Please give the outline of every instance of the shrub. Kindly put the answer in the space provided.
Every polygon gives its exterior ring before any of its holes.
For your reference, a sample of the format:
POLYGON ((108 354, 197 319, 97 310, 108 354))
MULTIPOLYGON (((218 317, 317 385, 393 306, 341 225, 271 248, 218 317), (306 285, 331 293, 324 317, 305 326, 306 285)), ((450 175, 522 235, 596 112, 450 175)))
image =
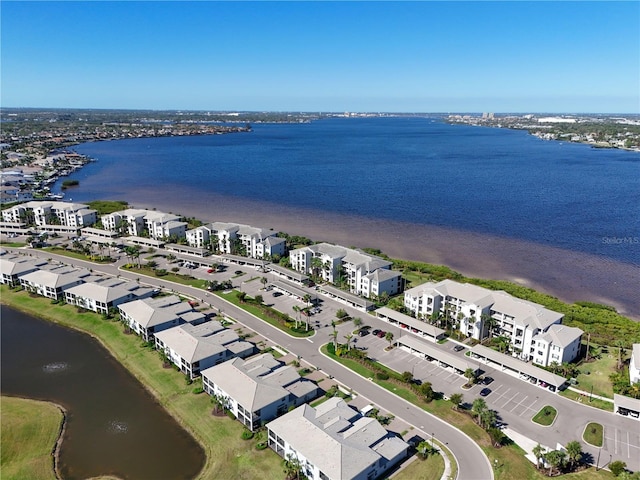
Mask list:
POLYGON ((267 444, 266 442, 259 442, 258 444, 257 442, 256 449, 258 450, 262 450, 266 449, 268 445, 267 444))
POLYGON ((255 435, 250 430, 246 429, 244 429, 241 435, 241 438, 244 440, 250 440, 255 435))
POLYGON ((204 391, 202 387, 197 387, 193 389, 192 392, 197 395, 203 393, 204 391))
POLYGON ((387 380, 389 379, 389 375, 387 373, 383 372, 376 372, 375 377, 379 380, 387 380))
POLYGON ((609 468, 613 475, 617 477, 618 476, 623 472, 625 471, 626 467, 626 463, 622 461, 618 460, 617 460, 615 461, 614 461, 609 464, 609 468))

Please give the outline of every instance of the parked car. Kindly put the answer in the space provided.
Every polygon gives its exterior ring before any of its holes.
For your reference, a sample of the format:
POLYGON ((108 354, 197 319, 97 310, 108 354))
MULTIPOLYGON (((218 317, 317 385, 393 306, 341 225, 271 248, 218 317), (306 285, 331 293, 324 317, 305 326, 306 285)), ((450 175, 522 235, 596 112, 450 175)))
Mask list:
POLYGON ((381 338, 385 337, 386 333, 385 331, 379 331, 377 334, 378 337, 381 338))
POLYGON ((464 350, 465 347, 461 345, 456 345, 454 348, 455 351, 458 352, 464 350))
POLYGON ((373 335, 378 336, 378 335, 380 331, 379 329, 374 329, 372 332, 373 335))
POLYGON ((361 328, 358 332, 358 336, 363 337, 369 334, 369 330, 365 328, 361 328))
POLYGON ((272 294, 273 297, 278 297, 283 295, 282 293, 278 291, 274 291, 272 294))
POLYGON ((491 377, 485 376, 487 377, 483 377, 483 380, 482 378, 481 383, 484 385, 488 385, 490 384, 495 380, 491 377))
POLYGON ((480 394, 482 397, 486 397, 487 396, 491 393, 491 389, 487 388, 483 388, 480 392, 480 394))

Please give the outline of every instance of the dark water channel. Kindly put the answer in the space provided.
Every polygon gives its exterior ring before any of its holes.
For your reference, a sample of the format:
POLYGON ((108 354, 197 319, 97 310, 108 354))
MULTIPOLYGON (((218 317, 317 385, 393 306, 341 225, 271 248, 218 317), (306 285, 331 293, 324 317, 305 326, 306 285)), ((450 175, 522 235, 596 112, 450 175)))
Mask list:
POLYGON ((97 341, 86 335, 30 316, 9 308, 1 306, 1 392, 5 394, 54 401, 67 409, 67 427, 60 452, 60 470, 64 479, 81 479, 108 474, 127 479, 139 479, 168 480, 193 478, 202 468, 205 459, 203 450, 188 433, 178 425, 132 375, 114 359, 97 341))

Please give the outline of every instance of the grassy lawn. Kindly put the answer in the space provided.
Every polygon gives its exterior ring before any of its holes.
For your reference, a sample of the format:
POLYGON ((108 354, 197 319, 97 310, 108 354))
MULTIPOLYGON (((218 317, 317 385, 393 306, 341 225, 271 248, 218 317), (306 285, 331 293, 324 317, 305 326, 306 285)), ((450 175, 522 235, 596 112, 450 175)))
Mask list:
POLYGON ((139 267, 137 265, 133 266, 130 265, 123 268, 132 273, 139 273, 139 274, 164 280, 201 289, 206 289, 206 281, 204 280, 185 275, 178 274, 168 271, 166 275, 159 276, 155 274, 155 270, 151 268, 143 266, 139 267))
POLYGON ((566 389, 559 392, 560 395, 564 397, 575 401, 581 403, 607 411, 613 412, 614 404, 610 402, 596 398, 589 398, 589 394, 583 395, 575 392, 568 389, 566 389))
POLYGON ((0 242, 0 246, 18 248, 26 246, 26 243, 22 242, 0 242))
POLYGON ((548 426, 552 425, 557 415, 557 411, 553 406, 546 405, 532 418, 533 422, 537 423, 543 426, 548 426))
MULTIPOLYGON (((495 480, 512 480, 516 478, 522 480, 541 480, 547 477, 536 470, 534 465, 524 457, 524 451, 514 443, 500 448, 494 448, 487 433, 475 423, 471 417, 464 412, 453 410, 451 402, 443 400, 435 400, 427 404, 420 399, 417 394, 410 390, 389 381, 381 381, 376 379, 372 371, 352 360, 330 355, 325 344, 321 349, 322 353, 360 374, 368 378, 373 378, 373 382, 390 391, 404 398, 419 407, 461 430, 477 443, 488 457, 491 464, 497 462, 500 467, 495 470, 495 480)), ((595 469, 588 469, 570 476, 574 479, 604 480, 612 478, 611 474, 602 470, 595 473, 595 469)), ((464 402, 471 402, 474 400, 466 397, 464 402)))
POLYGON ((586 426, 584 431, 583 436, 584 441, 594 446, 599 447, 603 446, 603 425, 593 422, 591 422, 586 426))
POLYGON ((590 394, 593 387, 593 394, 607 397, 613 399, 613 388, 610 380, 609 375, 616 372, 616 368, 617 358, 615 354, 602 354, 601 358, 587 363, 583 363, 579 368, 580 373, 577 377, 578 384, 576 387, 590 394))
POLYGON ((73 251, 67 250, 63 248, 55 247, 45 247, 40 250, 53 253, 71 258, 102 264, 108 263, 112 263, 115 261, 110 257, 104 257, 96 255, 94 256, 85 255, 85 254, 73 251))
POLYGON ((440 480, 444 471, 444 461, 441 455, 430 455, 427 459, 422 460, 416 457, 409 465, 397 474, 394 478, 400 480, 440 480))
POLYGON ((49 300, 39 297, 31 297, 25 292, 12 292, 2 284, 0 291, 2 302, 38 317, 43 317, 60 324, 84 331, 98 338, 122 364, 148 388, 162 406, 201 443, 207 456, 205 465, 198 478, 205 479, 215 478, 252 479, 259 478, 280 479, 282 475, 281 458, 269 449, 259 451, 255 449, 255 441, 245 441, 240 438, 244 427, 239 423, 226 417, 211 416, 212 404, 207 394, 196 395, 191 392, 198 382, 187 386, 184 375, 172 369, 164 369, 157 353, 149 348, 141 348, 142 340, 134 335, 125 335, 119 322, 103 320, 100 315, 92 313, 77 313, 76 308, 69 305, 52 305, 49 300))
POLYGON ((57 440, 63 418, 62 413, 55 405, 45 402, 2 396, 0 400, 1 412, 1 467, 3 480, 14 479, 18 480, 27 479, 55 479, 52 451, 57 440))
POLYGON ((238 296, 240 292, 236 290, 232 290, 227 293, 221 292, 215 292, 216 295, 228 301, 238 307, 242 309, 275 327, 292 336, 302 338, 311 336, 315 333, 313 330, 305 331, 296 331, 290 328, 283 326, 278 320, 266 316, 263 312, 263 308, 255 304, 247 302, 240 302, 238 296))

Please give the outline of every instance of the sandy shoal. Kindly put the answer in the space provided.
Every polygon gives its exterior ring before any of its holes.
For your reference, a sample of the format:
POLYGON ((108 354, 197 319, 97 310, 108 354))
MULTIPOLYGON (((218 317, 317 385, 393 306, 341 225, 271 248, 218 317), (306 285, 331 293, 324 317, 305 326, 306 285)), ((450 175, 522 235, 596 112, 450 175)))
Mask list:
MULTIPOLYGON (((218 221, 242 223, 308 237, 316 241, 325 241, 346 246, 378 248, 391 257, 446 265, 467 276, 512 281, 555 296, 566 302, 588 301, 612 305, 621 313, 640 321, 640 267, 597 256, 519 240, 434 226, 429 226, 305 209, 218 195, 209 192, 204 199, 181 194, 181 188, 160 191, 154 190, 139 190, 128 194, 126 200, 135 208, 151 208, 197 218, 205 222, 218 221)), ((639 245, 618 247, 640 249, 639 245)))

